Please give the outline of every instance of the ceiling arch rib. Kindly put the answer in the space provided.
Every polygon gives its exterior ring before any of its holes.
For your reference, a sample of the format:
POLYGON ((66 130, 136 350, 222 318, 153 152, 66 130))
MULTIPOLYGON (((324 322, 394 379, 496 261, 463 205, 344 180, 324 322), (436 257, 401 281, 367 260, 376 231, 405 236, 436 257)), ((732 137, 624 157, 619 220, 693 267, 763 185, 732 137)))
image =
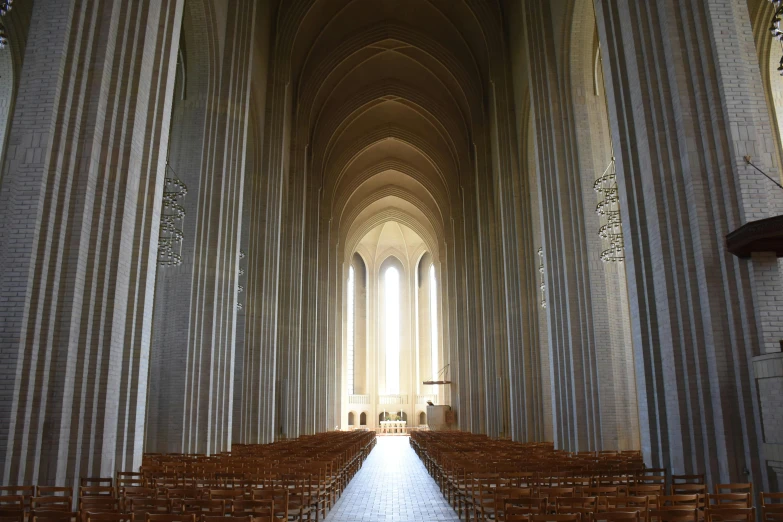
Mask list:
POLYGON ((322 48, 334 48, 366 27, 398 24, 408 30, 429 35, 445 48, 454 49, 464 60, 472 65, 472 75, 487 81, 489 77, 489 55, 483 37, 479 19, 468 9, 455 9, 453 0, 435 2, 416 0, 382 0, 371 2, 364 0, 355 0, 339 3, 323 0, 309 2, 310 6, 305 15, 300 18, 298 28, 290 41, 282 42, 286 47, 290 44, 292 81, 296 84, 307 63, 316 61, 309 58, 322 48))
POLYGON ((426 171, 438 176, 431 182, 442 187, 441 192, 449 198, 441 203, 448 204, 453 195, 457 180, 456 166, 450 163, 444 155, 433 148, 427 140, 408 131, 394 126, 382 125, 363 134, 354 141, 345 144, 338 157, 327 163, 327 171, 325 175, 325 189, 335 197, 335 188, 341 184, 344 178, 368 168, 382 158, 390 155, 404 158, 420 168, 425 165, 429 166, 426 171))
POLYGON ((401 27, 389 32, 385 26, 367 34, 354 37, 327 55, 325 50, 321 62, 317 62, 316 68, 305 77, 299 87, 303 110, 310 113, 315 112, 342 79, 369 59, 385 52, 394 52, 404 56, 423 67, 445 88, 458 105, 468 121, 482 117, 482 106, 483 92, 482 85, 475 76, 470 76, 466 69, 467 65, 459 61, 455 55, 447 52, 431 39, 423 35, 411 34, 401 27))
MULTIPOLYGON (((433 221, 441 224, 445 223, 445 215, 435 196, 423 185, 421 176, 413 176, 396 168, 392 165, 385 165, 391 168, 386 168, 382 165, 375 165, 371 172, 364 173, 362 177, 353 179, 351 185, 341 192, 341 198, 335 201, 336 215, 338 223, 352 222, 352 218, 345 218, 360 201, 364 201, 372 195, 386 190, 397 189, 402 190, 414 196, 424 207, 428 208, 433 217, 433 221)), ((363 208, 360 203, 358 206, 363 208)))
POLYGON ((392 196, 378 201, 363 211, 341 238, 341 242, 344 246, 342 257, 346 258, 356 251, 357 246, 368 233, 378 226, 388 222, 397 222, 411 229, 423 239, 427 249, 437 258, 440 251, 440 244, 434 230, 423 215, 411 205, 397 200, 392 196))
MULTIPOLYGON (((326 107, 314 130, 314 158, 322 158, 338 139, 342 133, 353 124, 361 121, 370 112, 379 110, 378 106, 394 104, 395 110, 403 112, 415 112, 431 126, 439 138, 446 142, 451 154, 459 164, 464 165, 470 160, 465 153, 469 146, 469 131, 467 125, 457 113, 435 99, 410 86, 394 81, 382 81, 370 86, 343 101, 342 106, 326 107)), ((385 114, 378 117, 387 121, 402 119, 403 114, 385 114)))
POLYGON ((341 217, 340 223, 350 224, 354 222, 364 210, 374 203, 383 199, 392 197, 397 198, 411 204, 421 212, 431 226, 434 232, 437 237, 443 237, 444 233, 443 223, 435 211, 424 201, 419 198, 412 192, 397 186, 385 186, 358 201, 357 201, 350 207, 346 207, 346 211, 341 217))

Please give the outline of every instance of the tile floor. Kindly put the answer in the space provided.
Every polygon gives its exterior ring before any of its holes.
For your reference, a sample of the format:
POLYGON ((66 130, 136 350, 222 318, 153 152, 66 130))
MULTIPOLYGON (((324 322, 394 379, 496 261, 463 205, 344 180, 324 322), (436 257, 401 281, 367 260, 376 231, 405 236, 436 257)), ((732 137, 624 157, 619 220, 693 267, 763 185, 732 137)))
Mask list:
POLYGON ((410 446, 408 437, 398 436, 378 437, 378 442, 361 469, 349 484, 341 497, 326 517, 325 522, 459 522, 457 515, 441 494, 440 490, 410 446))

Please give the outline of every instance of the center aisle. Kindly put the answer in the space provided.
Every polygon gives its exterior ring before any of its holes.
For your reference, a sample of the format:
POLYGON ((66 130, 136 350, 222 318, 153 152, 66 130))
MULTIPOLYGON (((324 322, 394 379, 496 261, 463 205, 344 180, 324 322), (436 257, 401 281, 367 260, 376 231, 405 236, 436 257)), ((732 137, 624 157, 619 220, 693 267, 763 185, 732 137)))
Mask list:
POLYGON ((440 490, 410 446, 408 437, 398 436, 381 437, 360 471, 355 475, 334 507, 327 515, 325 522, 432 522, 437 521, 460 522, 458 516, 441 494, 440 490))

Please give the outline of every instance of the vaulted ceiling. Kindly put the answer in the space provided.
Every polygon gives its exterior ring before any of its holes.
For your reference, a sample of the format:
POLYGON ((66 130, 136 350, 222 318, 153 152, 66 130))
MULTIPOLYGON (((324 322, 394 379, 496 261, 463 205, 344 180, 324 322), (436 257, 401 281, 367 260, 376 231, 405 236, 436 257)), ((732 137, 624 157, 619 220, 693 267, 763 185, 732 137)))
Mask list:
POLYGON ((488 33, 501 20, 500 9, 494 1, 404 0, 303 1, 283 2, 279 19, 283 30, 279 47, 289 51, 288 74, 295 108, 291 142, 295 150, 306 151, 308 182, 321 188, 323 205, 320 211, 334 221, 337 233, 334 240, 345 246, 346 256, 370 230, 392 220, 414 230, 434 253, 449 233, 449 218, 461 213, 460 188, 464 186, 463 178, 473 176, 474 141, 486 124, 485 100, 490 71, 488 33))

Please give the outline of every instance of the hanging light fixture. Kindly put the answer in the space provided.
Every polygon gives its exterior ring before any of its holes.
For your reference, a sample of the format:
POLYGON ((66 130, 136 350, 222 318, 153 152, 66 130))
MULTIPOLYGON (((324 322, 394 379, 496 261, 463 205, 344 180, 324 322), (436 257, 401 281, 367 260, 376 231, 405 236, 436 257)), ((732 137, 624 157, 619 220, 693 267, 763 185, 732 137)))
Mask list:
POLYGON ((606 262, 624 262, 624 244, 619 204, 615 158, 612 156, 611 162, 600 177, 594 182, 594 190, 602 197, 596 208, 597 213, 603 218, 598 234, 608 247, 601 252, 601 261, 606 262))
MULTIPOLYGON (((244 276, 245 272, 244 268, 240 264, 241 261, 245 259, 246 255, 244 251, 240 248, 237 262, 238 266, 238 278, 244 276)), ((237 295, 236 310, 243 310, 243 304, 240 300, 240 294, 244 292, 244 286, 240 284, 237 284, 237 295)))
MULTIPOLYGON (((770 28, 770 31, 772 38, 778 41, 781 47, 781 53, 783 56, 783 30, 781 30, 781 20, 783 17, 783 0, 768 0, 773 6, 774 12, 770 28)), ((782 55, 777 70, 782 77, 783 75, 783 57, 782 55)))
MULTIPOLYGON (((5 25, 0 22, 0 50, 5 49, 8 45, 8 36, 7 31, 5 25)), ((13 0, 0 0, 0 17, 4 17, 12 10, 13 0)))
POLYGON ((544 271, 544 264, 543 257, 544 259, 543 247, 540 247, 537 252, 539 257, 539 271, 541 275, 541 281, 540 285, 541 295, 541 309, 547 309, 546 296, 546 289, 544 271))
POLYGON ((179 202, 187 195, 187 186, 176 175, 172 167, 167 163, 166 167, 170 176, 165 177, 158 250, 158 266, 179 266, 182 262, 181 248, 184 235, 183 230, 185 214, 185 209, 179 202))

